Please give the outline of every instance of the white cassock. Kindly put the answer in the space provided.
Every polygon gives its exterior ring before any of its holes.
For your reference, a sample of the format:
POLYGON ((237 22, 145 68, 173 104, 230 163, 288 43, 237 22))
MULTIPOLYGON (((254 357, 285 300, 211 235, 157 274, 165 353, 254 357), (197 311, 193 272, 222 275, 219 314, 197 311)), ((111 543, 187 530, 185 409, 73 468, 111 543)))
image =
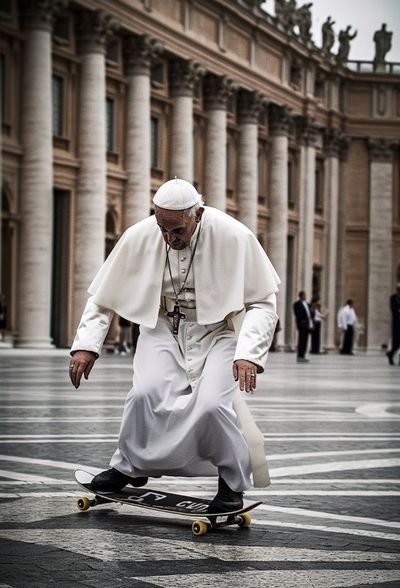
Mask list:
MULTIPOLYGON (((271 284, 258 299, 242 301, 246 314, 238 336, 235 332, 232 321, 242 308, 231 308, 231 312, 214 322, 200 324, 199 315, 196 263, 205 253, 201 240, 207 234, 215 215, 217 220, 228 216, 207 207, 202 222, 193 235, 189 247, 181 251, 169 250, 172 279, 178 292, 188 272, 192 251, 200 230, 198 246, 184 288, 179 296, 181 310, 187 317, 180 321, 178 335, 172 334, 172 320, 166 313, 174 307, 174 292, 165 258, 160 283, 156 325, 141 325, 134 361, 133 384, 127 398, 122 419, 118 448, 111 460, 111 466, 130 476, 222 476, 233 490, 240 491, 249 487, 252 464, 248 443, 243 434, 233 405, 238 386, 232 376, 232 364, 235 359, 245 359, 256 363, 259 373, 263 370, 276 325, 275 294, 279 280, 271 269, 271 284)), ((85 349, 98 353, 108 330, 114 310, 121 314, 121 309, 100 304, 102 284, 96 288, 99 301, 92 286, 89 290, 93 295, 88 301, 71 351, 85 349)), ((208 294, 217 306, 222 292, 215 286, 214 299, 212 290, 208 294)), ((139 323, 137 316, 124 312, 124 317, 139 323)), ((208 264, 219 264, 225 261, 208 257, 208 264)), ((229 279, 225 284, 225 299, 229 299, 229 279)), ((108 283, 113 270, 108 268, 106 274, 108 283)), ((247 236, 250 231, 231 219, 237 226, 243 227, 247 236)), ((228 253, 230 259, 237 253, 231 249, 228 253)), ((128 278, 125 273, 123 289, 128 278)), ((255 258, 254 265, 261 268, 255 258)))

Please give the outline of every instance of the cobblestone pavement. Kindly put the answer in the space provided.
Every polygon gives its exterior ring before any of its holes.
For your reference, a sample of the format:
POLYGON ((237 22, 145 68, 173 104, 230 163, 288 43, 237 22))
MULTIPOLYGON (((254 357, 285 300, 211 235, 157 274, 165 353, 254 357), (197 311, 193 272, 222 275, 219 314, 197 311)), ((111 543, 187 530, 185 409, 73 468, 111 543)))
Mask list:
MULTIPOLYGON (((384 356, 315 356, 309 364, 296 364, 294 354, 271 354, 266 374, 260 378, 257 393, 247 399, 264 435, 273 484, 268 488, 246 492, 247 499, 262 499, 265 503, 254 511, 251 529, 225 528, 193 539, 189 520, 158 516, 130 506, 105 505, 79 513, 74 503, 81 493, 73 480, 73 471, 80 466, 95 471, 106 466, 116 444, 124 397, 131 384, 131 357, 103 356, 96 366, 90 379, 76 392, 67 381, 68 352, 55 351, 42 354, 25 351, 0 351, 0 500, 2 504, 0 532, 0 588, 73 587, 224 587, 301 587, 321 588, 378 586, 382 588, 400 587, 400 563, 398 555, 400 543, 400 366, 389 367, 384 356)), ((215 494, 216 482, 213 478, 185 479, 164 478, 151 481, 151 488, 178 490, 202 496, 215 494)))

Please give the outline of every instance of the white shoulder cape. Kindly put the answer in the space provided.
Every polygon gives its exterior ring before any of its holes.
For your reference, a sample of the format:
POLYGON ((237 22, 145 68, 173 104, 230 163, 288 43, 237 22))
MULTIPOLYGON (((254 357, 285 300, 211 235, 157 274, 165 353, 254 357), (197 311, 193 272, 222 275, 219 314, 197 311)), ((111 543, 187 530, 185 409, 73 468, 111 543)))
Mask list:
MULTIPOLYGON (((244 305, 260 301, 270 294, 278 291, 280 280, 266 254, 252 232, 241 223, 224 213, 211 207, 205 207, 200 235, 193 263, 196 297, 197 319, 199 324, 209 324, 221 321, 228 315, 243 310, 244 305)), ((166 259, 165 243, 153 215, 126 230, 97 274, 88 290, 96 304, 111 310, 132 322, 154 329, 158 319, 162 284, 166 259)))

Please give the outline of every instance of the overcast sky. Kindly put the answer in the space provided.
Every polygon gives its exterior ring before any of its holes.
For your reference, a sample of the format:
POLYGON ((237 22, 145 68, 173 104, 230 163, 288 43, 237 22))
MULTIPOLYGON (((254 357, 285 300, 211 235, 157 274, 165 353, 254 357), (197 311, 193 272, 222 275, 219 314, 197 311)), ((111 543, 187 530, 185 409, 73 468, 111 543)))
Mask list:
MULTIPOLYGON (((313 15, 313 39, 317 46, 321 46, 321 26, 329 15, 335 22, 334 29, 337 35, 339 31, 351 24, 358 32, 357 37, 351 42, 350 59, 372 61, 375 53, 375 45, 373 41, 374 32, 381 28, 382 23, 387 23, 387 30, 393 31, 392 48, 387 54, 386 61, 400 62, 400 0, 314 0, 311 8, 313 15)), ((264 8, 267 12, 274 14, 274 0, 266 0, 264 8)), ((298 7, 309 2, 307 0, 297 0, 298 7)), ((336 53, 336 43, 332 51, 336 53)))

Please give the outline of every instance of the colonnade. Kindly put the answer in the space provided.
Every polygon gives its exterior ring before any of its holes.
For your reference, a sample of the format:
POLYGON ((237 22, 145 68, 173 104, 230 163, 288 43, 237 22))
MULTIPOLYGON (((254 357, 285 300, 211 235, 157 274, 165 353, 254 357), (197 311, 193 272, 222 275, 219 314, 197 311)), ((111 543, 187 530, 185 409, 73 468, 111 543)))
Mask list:
MULTIPOLYGON (((50 332, 53 164, 51 117, 51 29, 56 3, 37 3, 33 12, 25 15, 25 44, 22 101, 22 131, 23 157, 21 181, 21 227, 19 245, 18 311, 19 317, 19 346, 51 347, 50 332)), ((242 89, 231 79, 208 72, 196 61, 175 58, 170 62, 169 81, 172 106, 169 132, 170 158, 169 175, 193 181, 193 105, 195 84, 202 80, 204 90, 204 106, 207 114, 204 194, 208 204, 226 210, 226 174, 227 106, 229 98, 236 92, 238 109, 238 157, 237 186, 239 219, 257 234, 258 216, 258 122, 261 109, 266 108, 266 97, 259 92, 242 89)), ((79 171, 74 223, 74 324, 78 321, 87 296, 87 288, 104 257, 106 201, 106 175, 105 44, 114 27, 112 20, 100 10, 82 15, 79 33, 79 49, 81 62, 79 118, 79 171)), ((130 225, 145 218, 149 213, 151 173, 150 155, 151 65, 164 49, 161 42, 146 35, 132 36, 124 43, 127 72, 126 138, 126 173, 125 224, 130 225)), ((268 107, 270 125, 269 144, 269 228, 267 236, 268 253, 282 280, 277 309, 283 327, 277 343, 283 346, 284 322, 286 314, 287 244, 289 225, 288 188, 289 129, 293 118, 287 107, 271 103, 268 107)), ((392 165, 382 144, 371 146, 371 220, 370 251, 369 324, 373 343, 375 326, 380 338, 379 323, 381 317, 375 313, 374 302, 382 279, 387 280, 391 267, 389 258, 391 199, 390 178, 392 165), (375 246, 378 242, 381 247, 378 260, 375 246)), ((298 139, 300 143, 299 225, 296 260, 297 286, 311 296, 313 264, 316 142, 322 131, 310 117, 297 117, 298 139)), ((333 348, 337 297, 338 233, 341 166, 339 162, 339 141, 332 129, 325 133, 325 219, 326 223, 325 256, 326 272, 323 287, 323 302, 328 311, 326 345, 333 348)))

